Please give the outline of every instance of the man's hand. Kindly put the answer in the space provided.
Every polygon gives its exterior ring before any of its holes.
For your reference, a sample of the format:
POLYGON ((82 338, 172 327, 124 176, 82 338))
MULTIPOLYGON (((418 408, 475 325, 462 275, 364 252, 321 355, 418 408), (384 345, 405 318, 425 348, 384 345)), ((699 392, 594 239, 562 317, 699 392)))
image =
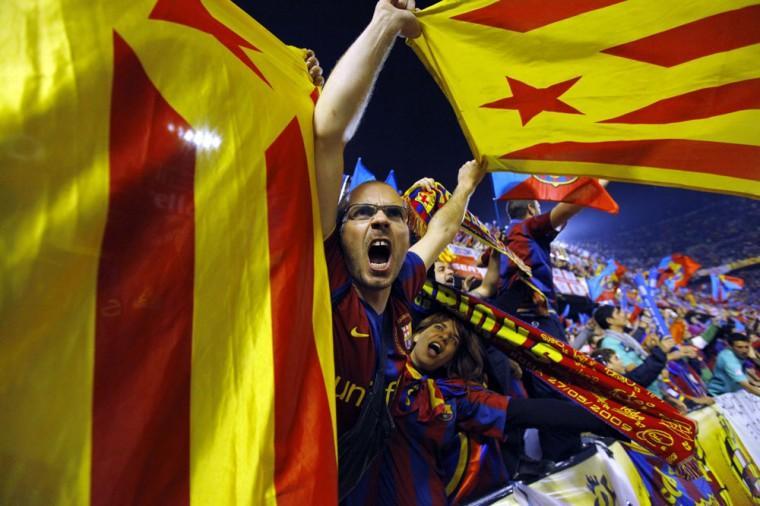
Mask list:
POLYGON ((672 350, 676 343, 672 337, 668 336, 660 340, 658 344, 661 350, 667 355, 672 350))
POLYGON ((696 347, 689 345, 683 345, 680 347, 682 354, 682 356, 688 358, 697 358, 698 356, 698 350, 696 347))
POLYGON ((680 400, 675 398, 668 395, 664 395, 664 400, 670 404, 678 410, 682 414, 687 414, 688 410, 687 406, 680 400))
POLYGON ((376 5, 374 15, 375 19, 389 23, 393 26, 398 35, 408 38, 415 38, 421 35, 421 27, 419 22, 414 14, 415 8, 415 0, 380 0, 376 5))
POLYGON ((323 71, 315 54, 313 50, 307 49, 304 57, 309 75, 313 84, 320 87, 324 85, 325 80, 323 76, 323 71))
POLYGON ((512 373, 513 376, 518 379, 522 379, 523 373, 521 366, 515 361, 511 359, 508 358, 509 363, 512 373))
POLYGON ((709 396, 702 396, 698 397, 693 397, 688 399, 695 403, 701 405, 711 405, 715 404, 715 399, 709 396))
POLYGON ((461 166, 458 173, 458 179, 457 190, 461 189, 461 190, 471 194, 482 180, 486 172, 485 169, 485 165, 479 163, 474 160, 470 160, 461 166))
POLYGON ((478 277, 474 275, 470 275, 463 280, 462 285, 462 290, 465 292, 470 292, 472 288, 473 285, 478 281, 478 277))
POLYGON ((484 168, 475 161, 470 161, 463 164, 459 171, 457 186, 449 199, 436 213, 430 221, 425 234, 410 250, 419 256, 427 268, 431 266, 440 253, 453 239, 458 231, 471 196, 477 185, 485 174, 484 168))
POLYGON ((427 177, 419 180, 411 186, 420 186, 424 192, 430 192, 434 190, 435 180, 432 178, 427 177))

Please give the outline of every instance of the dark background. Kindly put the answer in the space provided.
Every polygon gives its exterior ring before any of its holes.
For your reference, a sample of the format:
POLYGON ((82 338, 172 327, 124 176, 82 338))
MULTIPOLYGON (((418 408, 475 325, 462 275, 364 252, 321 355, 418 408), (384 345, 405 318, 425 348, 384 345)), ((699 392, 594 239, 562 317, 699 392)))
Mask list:
MULTIPOLYGON (((393 168, 400 188, 404 189, 421 177, 434 177, 451 190, 455 187, 457 168, 472 156, 447 100, 412 51, 400 38, 395 45, 380 75, 367 111, 355 137, 346 149, 346 172, 351 173, 358 156, 380 180, 393 168)), ((364 0, 328 0, 255 2, 236 0, 237 4, 287 44, 314 49, 327 76, 343 52, 363 29, 371 18, 376 2, 364 0)), ((665 220, 673 224, 673 233, 677 235, 679 217, 707 208, 734 209, 739 212, 756 210, 749 199, 709 193, 613 182, 607 189, 620 205, 620 215, 613 216, 594 210, 584 210, 562 234, 562 239, 569 242, 591 240, 602 243, 613 241, 617 233, 634 229, 665 220)), ((473 197, 470 208, 486 222, 495 218, 492 187, 488 175, 473 197)), ((760 215, 748 216, 748 225, 760 226, 760 215)), ((418 2, 417 7, 423 8, 435 2, 418 2)), ((499 204, 500 214, 503 220, 503 204, 499 204)))

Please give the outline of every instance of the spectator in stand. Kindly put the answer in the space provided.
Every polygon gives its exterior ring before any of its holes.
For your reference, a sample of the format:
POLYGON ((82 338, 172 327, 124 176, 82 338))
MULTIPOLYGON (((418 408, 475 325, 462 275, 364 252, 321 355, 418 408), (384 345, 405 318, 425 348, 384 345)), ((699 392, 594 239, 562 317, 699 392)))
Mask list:
POLYGON ((455 272, 450 263, 443 261, 439 259, 435 261, 434 266, 434 279, 438 282, 453 287, 455 283, 455 272))
POLYGON ((583 209, 583 207, 565 203, 558 203, 550 212, 542 214, 539 201, 516 200, 508 203, 507 212, 511 220, 506 232, 505 244, 523 260, 533 271, 530 280, 515 265, 506 258, 494 251, 490 258, 487 273, 480 287, 473 291, 474 295, 486 298, 492 297, 495 305, 510 314, 514 314, 558 339, 565 341, 564 328, 558 317, 556 296, 554 288, 551 256, 551 243, 571 218, 583 209))
MULTIPOLYGON (((598 326, 605 331, 599 344, 599 349, 610 349, 614 351, 628 373, 644 363, 650 353, 634 338, 625 332, 627 326, 629 322, 623 311, 615 306, 606 305, 598 308, 594 313, 594 318, 598 326)), ((677 360, 685 356, 696 357, 697 350, 691 346, 683 345, 678 350, 668 351, 666 360, 677 360)), ((666 400, 673 401, 670 397, 663 394, 658 382, 652 382, 647 388, 654 394, 666 400)), ((656 335, 651 335, 648 340, 652 349, 658 346, 659 340, 656 335)), ((678 405, 679 409, 683 406, 678 405)))
POLYGON ((468 291, 477 281, 477 277, 473 275, 469 275, 463 279, 458 277, 450 262, 444 261, 439 258, 434 264, 434 279, 438 282, 461 290, 468 291))
POLYGON ((448 202, 434 215, 424 237, 410 248, 406 206, 391 185, 378 182, 365 183, 354 189, 338 210, 336 203, 340 192, 344 163, 344 147, 355 132, 383 63, 398 36, 417 37, 422 30, 413 12, 414 0, 378 0, 370 23, 342 57, 327 81, 314 110, 315 161, 321 222, 332 299, 339 471, 339 495, 344 498, 383 448, 393 426, 386 405, 405 360, 405 341, 411 334, 410 304, 424 281, 426 271, 457 232, 470 197, 485 172, 476 162, 468 162, 460 169, 457 186, 448 202))
POLYGON ((755 395, 760 395, 760 386, 746 375, 742 362, 750 357, 751 350, 749 337, 744 334, 734 332, 727 337, 729 347, 719 353, 713 372, 713 376, 708 385, 708 390, 711 395, 717 395, 734 392, 743 389, 755 395))
POLYGON ((628 319, 622 310, 612 305, 604 305, 596 309, 593 315, 594 320, 598 326, 603 332, 602 337, 599 343, 599 348, 604 348, 613 350, 628 372, 629 371, 641 364, 647 358, 647 353, 639 342, 625 331, 629 323, 628 319))
POLYGON ((592 353, 591 357, 618 373, 646 388, 656 381, 667 364, 667 355, 675 345, 675 341, 672 338, 668 337, 658 341, 658 346, 654 347, 641 364, 629 370, 624 366, 622 361, 618 357, 615 351, 609 348, 602 348, 592 353))

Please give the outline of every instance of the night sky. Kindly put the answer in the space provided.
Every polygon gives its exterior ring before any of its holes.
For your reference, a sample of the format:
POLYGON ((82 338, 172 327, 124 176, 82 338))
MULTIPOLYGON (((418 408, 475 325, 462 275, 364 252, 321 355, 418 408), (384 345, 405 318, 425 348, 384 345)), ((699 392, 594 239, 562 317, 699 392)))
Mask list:
MULTIPOLYGON (((447 100, 412 51, 400 38, 389 56, 358 132, 346 150, 346 171, 350 173, 357 158, 361 157, 366 166, 382 180, 390 169, 395 169, 398 184, 403 190, 422 176, 434 177, 451 190, 455 187, 457 168, 472 156, 447 100)), ((237 4, 287 44, 314 49, 327 76, 345 50, 367 24, 373 13, 375 2, 367 0, 330 0, 249 2, 237 0, 237 4)), ((603 240, 615 231, 627 227, 637 227, 664 217, 674 217, 714 202, 718 199, 737 202, 740 206, 745 199, 708 193, 612 182, 607 189, 621 206, 620 215, 613 216, 594 210, 584 210, 561 236, 566 240, 603 240)), ((488 175, 474 195, 470 208, 484 220, 492 220, 495 216, 491 183, 488 175)), ((436 2, 429 1, 417 3, 421 9, 436 2)), ((503 216, 503 203, 499 207, 503 216)))

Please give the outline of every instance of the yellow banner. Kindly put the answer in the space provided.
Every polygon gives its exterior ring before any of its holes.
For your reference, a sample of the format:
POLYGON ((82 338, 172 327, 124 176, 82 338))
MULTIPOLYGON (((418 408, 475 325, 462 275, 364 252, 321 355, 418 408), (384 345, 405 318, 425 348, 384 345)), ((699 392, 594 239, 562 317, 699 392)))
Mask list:
POLYGON ((653 0, 593 0, 564 2, 509 0, 444 0, 420 12, 423 36, 409 42, 448 98, 475 155, 488 161, 489 170, 595 176, 613 179, 760 197, 760 139, 753 126, 760 121, 760 66, 760 46, 756 28, 760 18, 760 6, 756 0, 691 0, 672 5, 653 0))

